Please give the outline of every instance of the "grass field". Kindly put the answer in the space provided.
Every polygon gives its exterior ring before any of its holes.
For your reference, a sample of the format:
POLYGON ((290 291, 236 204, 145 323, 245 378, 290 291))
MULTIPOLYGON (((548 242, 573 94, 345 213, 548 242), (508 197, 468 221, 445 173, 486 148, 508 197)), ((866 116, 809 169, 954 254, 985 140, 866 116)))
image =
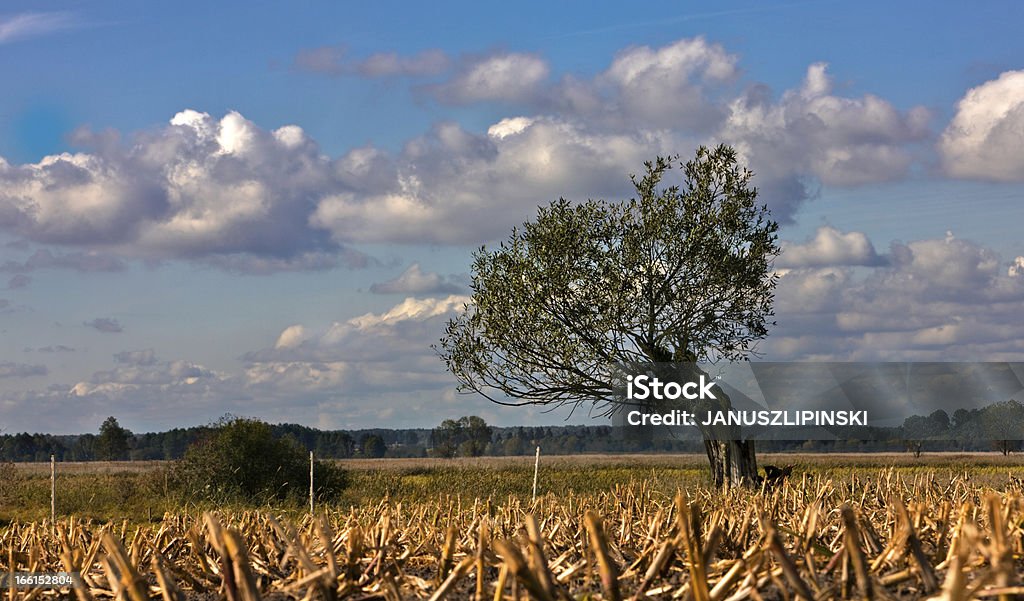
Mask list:
MULTIPOLYGON (((223 507, 176 497, 166 486, 164 463, 59 464, 57 528, 49 523, 49 464, 17 464, 0 485, 0 569, 83 569, 87 574, 83 600, 115 595, 135 601, 151 596, 248 600, 259 597, 450 598, 620 599, 649 597, 722 601, 732 599, 945 598, 1024 598, 1024 457, 953 453, 925 455, 763 455, 760 464, 795 465, 791 481, 772 490, 709 491, 703 456, 583 456, 542 458, 538 500, 532 501, 533 457, 444 460, 347 460, 349 485, 337 503, 319 507, 314 520, 303 501, 233 503, 223 507)), ((39 589, 32 596, 55 594, 39 589)))
MULTIPOLYGON (((335 504, 340 507, 372 505, 385 497, 398 501, 413 501, 444 494, 470 499, 511 497, 527 502, 532 494, 534 457, 485 457, 449 459, 353 459, 336 461, 348 470, 349 485, 335 504)), ((168 461, 128 462, 63 462, 57 465, 57 512, 103 523, 128 519, 140 523, 186 507, 196 510, 215 508, 199 500, 180 496, 168 481, 168 461)), ((639 481, 669 497, 678 489, 692 489, 707 486, 706 459, 702 454, 682 455, 587 455, 542 457, 538 486, 540 494, 594 494, 639 481)), ((994 488, 1004 487, 1011 476, 1024 477, 1024 456, 1003 456, 997 453, 934 453, 915 458, 910 454, 762 454, 760 464, 793 465, 795 477, 807 474, 846 480, 857 477, 871 477, 884 468, 895 468, 904 476, 929 472, 946 478, 969 473, 975 482, 994 488)), ((0 525, 14 521, 38 521, 50 515, 50 463, 7 464, 14 475, 0 484, 0 525)), ((234 509, 250 509, 262 506, 281 511, 305 509, 305 499, 295 502, 247 503, 234 509)))

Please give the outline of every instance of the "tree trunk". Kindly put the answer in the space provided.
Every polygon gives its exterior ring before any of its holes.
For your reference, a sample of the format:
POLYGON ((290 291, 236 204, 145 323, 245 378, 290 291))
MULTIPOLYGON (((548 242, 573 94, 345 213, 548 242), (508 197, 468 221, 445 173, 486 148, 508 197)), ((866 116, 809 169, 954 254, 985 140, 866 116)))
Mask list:
MULTIPOLYGON (((754 440, 745 439, 739 426, 720 424, 696 425, 701 433, 709 463, 713 483, 716 488, 747 487, 758 487, 761 481, 757 465, 754 440)), ((696 382, 702 377, 714 380, 709 374, 696 363, 657 363, 657 357, 653 357, 654 365, 662 369, 656 374, 664 381, 696 382)), ((694 400, 671 408, 684 410, 699 415, 712 411, 728 411, 731 407, 731 399, 724 389, 716 383, 713 387, 714 397, 708 400, 694 400)))
MULTIPOLYGON (((747 440, 742 435, 741 429, 735 425, 699 425, 708 459, 713 483, 716 488, 747 487, 757 487, 761 481, 757 465, 754 440, 747 440)), ((724 389, 715 384, 713 389, 716 400, 696 401, 688 406, 689 411, 726 411, 731 409, 731 399, 724 389)), ((703 377, 713 379, 708 373, 695 363, 673 364, 676 375, 687 381, 694 382, 703 377)))
POLYGON ((756 459, 754 440, 719 440, 705 437, 704 442, 710 466, 713 483, 718 488, 727 488, 739 486, 756 487, 760 481, 756 459))

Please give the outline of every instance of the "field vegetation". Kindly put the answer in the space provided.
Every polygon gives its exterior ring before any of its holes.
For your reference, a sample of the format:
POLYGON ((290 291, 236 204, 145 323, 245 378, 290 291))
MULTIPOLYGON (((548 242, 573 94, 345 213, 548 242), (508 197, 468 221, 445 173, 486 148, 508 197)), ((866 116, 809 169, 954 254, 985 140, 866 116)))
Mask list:
POLYGON ((765 456, 761 462, 796 466, 787 483, 758 490, 714 490, 700 456, 609 456, 558 458, 542 462, 537 500, 532 499, 532 462, 523 458, 345 462, 348 486, 333 503, 320 503, 312 516, 302 499, 269 497, 223 503, 179 496, 168 465, 111 463, 60 472, 57 523, 49 522, 49 466, 6 464, 0 496, 0 565, 3 571, 82 571, 82 589, 21 589, 14 598, 41 598, 77 594, 80 599, 176 599, 337 598, 640 599, 645 597, 704 600, 755 599, 1019 598, 1024 592, 1024 465, 1014 456, 945 454, 915 460, 907 455, 765 456))

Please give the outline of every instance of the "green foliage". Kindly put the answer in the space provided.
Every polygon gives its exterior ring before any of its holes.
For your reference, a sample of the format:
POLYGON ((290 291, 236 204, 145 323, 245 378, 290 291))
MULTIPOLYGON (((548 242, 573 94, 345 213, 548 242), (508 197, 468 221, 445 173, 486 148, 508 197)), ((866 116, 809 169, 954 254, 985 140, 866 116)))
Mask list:
POLYGON ((623 202, 589 201, 574 205, 563 199, 541 208, 535 221, 526 223, 495 250, 481 249, 474 255, 472 297, 466 311, 449 323, 438 351, 464 391, 474 391, 504 405, 605 403, 609 413, 615 412, 614 376, 617 364, 708 361, 745 358, 769 329, 776 282, 771 263, 778 254, 777 224, 769 219, 767 207, 756 204, 756 189, 750 186, 752 173, 740 166, 734 149, 721 145, 713 150, 701 146, 694 159, 681 165, 663 157, 647 164, 646 175, 632 180, 638 197, 623 202), (681 172, 681 184, 664 186, 662 182, 677 167, 681 172))
MULTIPOLYGON (((253 419, 225 417, 213 427, 208 438, 192 445, 175 467, 175 479, 189 494, 216 501, 238 498, 271 500, 308 495, 309 479, 308 452, 291 437, 275 437, 269 424, 253 419)), ((333 499, 345 484, 345 474, 337 465, 317 461, 314 468, 314 481, 316 496, 323 499, 333 499)))
POLYGON ((928 416, 914 415, 905 418, 901 430, 906 450, 919 458, 925 449, 925 440, 945 435, 948 430, 950 421, 945 411, 937 410, 928 416))
POLYGON ((513 436, 506 439, 502 445, 501 450, 501 454, 512 456, 525 454, 525 447, 523 439, 517 436, 513 436))
MULTIPOLYGON (((1024 437, 1024 404, 1012 399, 1007 401, 993 403, 980 408, 955 410, 952 420, 945 411, 940 409, 933 412, 927 417, 916 415, 906 418, 899 430, 908 450, 919 456, 924 449, 925 441, 990 441, 993 448, 1005 455, 1018 450, 1024 437)), ((930 447, 939 446, 931 442, 930 447)))
POLYGON ((491 441, 492 429, 483 419, 477 416, 464 416, 457 420, 446 419, 436 428, 431 432, 431 442, 434 456, 443 457, 454 457, 458 455, 476 457, 483 455, 491 441))
POLYGON ((99 460, 121 460, 127 458, 131 436, 131 432, 121 426, 115 417, 109 416, 102 424, 99 431, 99 435, 94 441, 94 452, 99 460))
POLYGON ((1006 402, 996 403, 985 408, 981 415, 981 422, 987 438, 993 440, 993 446, 1005 456, 1020 449, 1020 441, 1024 438, 1024 405, 1017 401, 1012 399, 1006 402))
POLYGON ((387 452, 387 446, 381 436, 374 434, 365 434, 360 440, 360 446, 363 456, 369 458, 380 458, 385 456, 387 452))
MULTIPOLYGON (((419 501, 442 494, 465 498, 470 506, 474 498, 502 500, 511 494, 528 504, 532 493, 533 457, 482 459, 439 463, 425 459, 421 464, 381 462, 381 467, 353 467, 349 473, 350 483, 335 500, 339 506, 376 506, 386 494, 395 502, 419 501)), ((160 519, 166 511, 174 513, 199 509, 251 509, 265 504, 261 498, 236 498, 224 503, 199 502, 178 491, 163 465, 139 462, 127 471, 110 472, 110 465, 96 464, 68 473, 58 472, 57 516, 75 515, 76 519, 118 523, 125 519, 135 523, 160 519)), ((796 473, 843 482, 872 480, 883 470, 895 470, 895 475, 913 483, 916 478, 936 476, 936 482, 962 481, 966 472, 973 483, 1004 490, 1015 485, 1013 479, 1024 479, 1024 468, 1018 458, 1001 456, 997 453, 971 454, 936 454, 919 459, 889 454, 849 454, 787 453, 763 458, 768 462, 797 464, 796 473)), ((705 459, 700 454, 663 456, 651 455, 581 456, 541 459, 540 494, 597 493, 643 479, 646 486, 671 498, 679 489, 689 490, 708 485, 707 475, 699 468, 705 459)), ((12 520, 42 520, 49 517, 49 465, 9 465, 0 469, 14 480, 0 480, 0 527, 12 520)), ((303 515, 309 510, 305 499, 288 499, 273 504, 275 512, 303 515)))

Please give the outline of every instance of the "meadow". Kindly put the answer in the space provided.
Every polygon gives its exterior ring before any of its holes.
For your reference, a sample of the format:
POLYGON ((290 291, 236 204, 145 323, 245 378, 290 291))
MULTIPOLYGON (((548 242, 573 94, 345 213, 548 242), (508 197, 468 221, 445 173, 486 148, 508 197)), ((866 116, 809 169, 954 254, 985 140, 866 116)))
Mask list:
POLYGON ((530 457, 445 460, 346 460, 349 482, 341 498, 310 513, 305 502, 257 500, 219 505, 177 497, 166 485, 166 465, 121 463, 58 465, 58 522, 49 522, 49 464, 8 464, 0 490, 0 570, 5 571, 81 571, 84 585, 76 590, 22 589, 10 597, 29 599, 76 595, 83 600, 116 597, 131 599, 373 598, 582 599, 666 598, 722 601, 728 599, 921 599, 1018 598, 1024 595, 1024 460, 991 454, 791 455, 761 456, 761 464, 795 465, 792 477, 779 487, 721 492, 708 489, 703 456, 580 456, 543 458, 536 500, 532 499, 533 461, 530 457))

